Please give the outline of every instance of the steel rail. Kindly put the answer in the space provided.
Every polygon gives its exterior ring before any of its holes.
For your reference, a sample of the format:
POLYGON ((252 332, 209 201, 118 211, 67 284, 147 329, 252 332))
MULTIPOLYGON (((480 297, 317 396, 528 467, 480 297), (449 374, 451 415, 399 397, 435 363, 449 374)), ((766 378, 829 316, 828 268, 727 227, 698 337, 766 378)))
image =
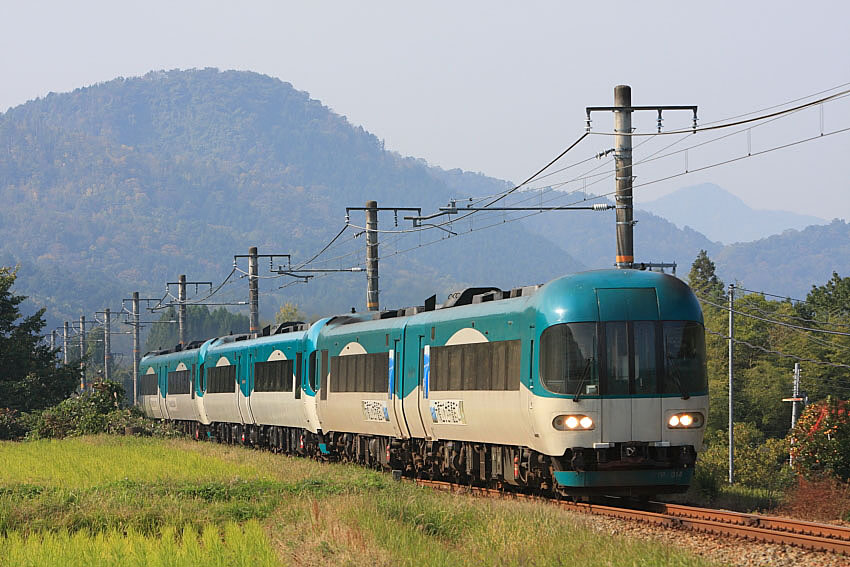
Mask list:
POLYGON ((557 505, 564 509, 587 514, 595 514, 629 520, 641 521, 668 528, 685 529, 713 535, 739 537, 756 542, 792 545, 808 550, 850 555, 850 529, 841 526, 802 521, 786 518, 748 514, 654 502, 649 503, 650 510, 566 501, 514 492, 507 492, 495 489, 457 485, 452 483, 418 479, 417 484, 445 491, 491 497, 499 497, 546 502, 557 505))

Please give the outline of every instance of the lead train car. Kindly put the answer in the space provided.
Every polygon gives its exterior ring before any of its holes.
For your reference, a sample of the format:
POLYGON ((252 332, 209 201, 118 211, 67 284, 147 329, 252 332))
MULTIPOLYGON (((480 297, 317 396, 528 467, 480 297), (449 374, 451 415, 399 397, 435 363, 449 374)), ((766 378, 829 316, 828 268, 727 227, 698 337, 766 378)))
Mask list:
POLYGON ((406 471, 408 475, 482 484, 499 484, 569 493, 648 494, 686 490, 701 446, 708 407, 703 319, 697 300, 686 284, 669 275, 631 270, 601 270, 559 278, 543 286, 503 292, 490 288, 466 290, 443 305, 374 314, 354 314, 319 320, 309 328, 252 339, 245 337, 215 339, 191 350, 147 355, 141 363, 142 406, 149 417, 176 420, 197 436, 406 471), (180 366, 189 376, 191 394, 174 394, 176 406, 195 407, 195 418, 187 411, 173 414, 169 378, 180 366))

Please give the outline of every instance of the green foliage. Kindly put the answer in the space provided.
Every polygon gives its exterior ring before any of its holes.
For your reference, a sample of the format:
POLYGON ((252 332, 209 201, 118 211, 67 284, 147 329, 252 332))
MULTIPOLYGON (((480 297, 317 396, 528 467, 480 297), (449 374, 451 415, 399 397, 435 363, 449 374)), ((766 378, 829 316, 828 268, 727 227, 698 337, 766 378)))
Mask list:
POLYGON ((798 420, 794 430, 790 434, 795 465, 801 473, 807 476, 822 474, 832 475, 844 481, 850 480, 850 404, 846 401, 829 396, 825 400, 809 405, 798 420))
POLYGON ((0 408, 0 440, 13 440, 18 439, 24 436, 28 430, 28 428, 25 422, 25 417, 16 410, 5 408, 0 408))
POLYGON ((279 324, 287 322, 302 321, 302 322, 307 320, 306 315, 300 311, 299 307, 297 304, 287 301, 280 308, 275 315, 275 323, 279 324))
MULTIPOLYGON (((750 423, 735 423, 734 430, 735 444, 735 481, 745 487, 763 489, 767 490, 769 494, 777 495, 793 482, 793 472, 788 465, 788 443, 781 439, 766 439, 763 433, 750 423)), ((699 456, 696 474, 708 497, 713 491, 715 496, 721 482, 728 477, 728 433, 723 431, 715 431, 706 437, 706 448, 699 456)))
POLYGON ((43 338, 40 334, 45 324, 43 318, 44 308, 27 317, 22 317, 20 307, 26 297, 13 294, 11 290, 17 276, 17 271, 7 267, 0 267, 0 407, 26 412, 40 409, 56 403, 68 396, 79 382, 78 372, 72 365, 56 367, 56 352, 43 342, 43 338))
POLYGON ((724 283, 716 276, 716 267, 713 261, 709 257, 706 250, 700 250, 700 251, 693 263, 688 276, 689 285, 694 289, 719 301, 724 295, 724 283))
POLYGON ((26 435, 31 439, 48 438, 59 438, 104 433, 124 433, 126 427, 132 427, 142 434, 165 436, 179 435, 170 425, 158 423, 145 418, 141 410, 137 407, 125 408, 124 385, 110 381, 94 383, 91 391, 87 391, 80 395, 71 397, 34 415, 26 435))
MULTIPOLYGON (((243 333, 249 331, 249 319, 247 315, 232 313, 223 307, 210 311, 206 305, 191 305, 187 307, 186 334, 187 342, 205 340, 230 334, 243 333)), ((166 322, 171 321, 177 321, 177 313, 175 307, 169 307, 158 319, 163 323, 153 325, 146 342, 146 350, 150 351, 173 347, 179 343, 179 334, 177 324, 166 322)))

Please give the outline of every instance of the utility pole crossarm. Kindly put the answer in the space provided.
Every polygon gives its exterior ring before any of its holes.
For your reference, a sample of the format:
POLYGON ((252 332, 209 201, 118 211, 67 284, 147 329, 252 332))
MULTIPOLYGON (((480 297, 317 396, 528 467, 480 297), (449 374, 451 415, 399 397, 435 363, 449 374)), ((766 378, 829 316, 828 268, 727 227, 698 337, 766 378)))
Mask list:
POLYGON ((688 110, 693 112, 693 128, 695 133, 697 125, 697 105, 633 106, 631 102, 631 88, 627 85, 619 85, 614 88, 614 106, 586 107, 586 132, 591 132, 591 112, 614 112, 614 142, 616 227, 617 241, 616 266, 620 269, 631 269, 635 267, 633 237, 634 228, 633 211, 633 197, 632 140, 633 135, 632 122, 632 114, 636 111, 657 111, 657 124, 658 132, 662 132, 662 114, 664 110, 673 111, 688 110))
POLYGON ((666 105, 662 106, 604 106, 586 107, 586 131, 591 132, 591 112, 615 112, 656 111, 657 113, 657 130, 660 134, 662 130, 662 114, 663 110, 676 111, 688 110, 693 112, 693 119, 692 130, 696 130, 698 118, 697 113, 698 107, 695 105, 666 105))

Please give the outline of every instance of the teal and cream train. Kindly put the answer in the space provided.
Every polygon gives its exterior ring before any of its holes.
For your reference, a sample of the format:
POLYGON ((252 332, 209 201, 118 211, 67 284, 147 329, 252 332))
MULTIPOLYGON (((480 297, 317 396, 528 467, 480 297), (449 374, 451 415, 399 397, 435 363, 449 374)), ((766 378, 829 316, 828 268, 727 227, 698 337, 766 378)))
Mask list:
POLYGON ((562 277, 544 285, 504 291, 477 287, 453 295, 441 306, 432 299, 424 306, 378 313, 355 313, 322 319, 312 324, 286 323, 255 338, 244 335, 222 337, 144 356, 140 367, 141 403, 148 417, 176 421, 195 437, 404 471, 406 475, 481 484, 524 487, 570 493, 645 494, 686 490, 691 478, 696 455, 701 448, 708 405, 703 316, 693 292, 681 281, 669 275, 632 270, 600 270, 562 277))

